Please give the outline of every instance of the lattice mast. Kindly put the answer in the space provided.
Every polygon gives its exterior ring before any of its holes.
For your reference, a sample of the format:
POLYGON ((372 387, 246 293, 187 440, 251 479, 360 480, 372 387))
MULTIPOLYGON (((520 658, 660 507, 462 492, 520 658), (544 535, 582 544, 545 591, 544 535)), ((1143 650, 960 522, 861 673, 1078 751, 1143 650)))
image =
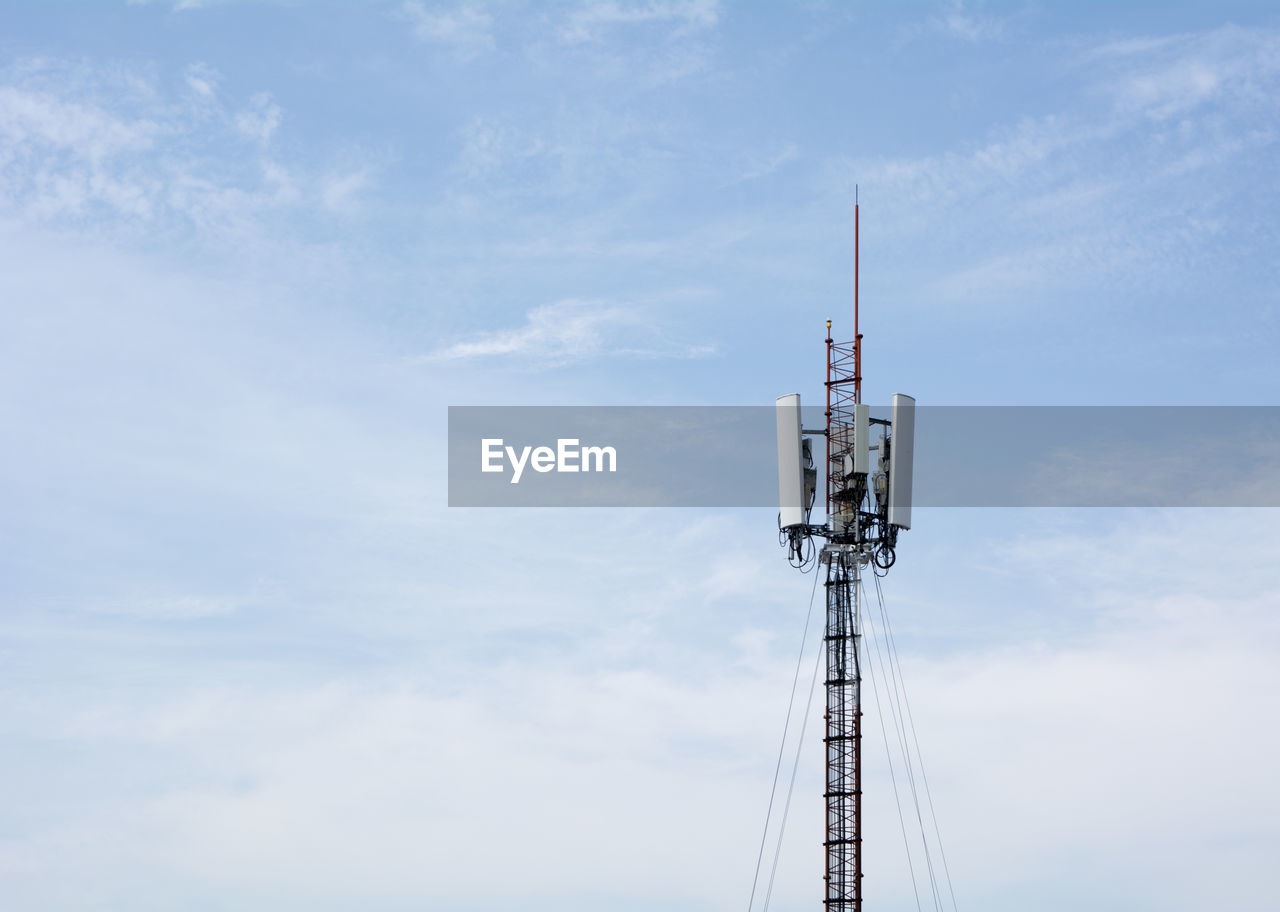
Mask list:
MULTIPOLYGON (((861 718, 860 617, 859 604, 860 562, 843 549, 826 554, 826 646, 825 775, 826 828, 825 841, 825 905, 829 912, 862 912, 861 718)), ((826 415, 828 516, 842 515, 851 504, 856 509, 865 498, 865 474, 846 477, 843 454, 854 449, 857 419, 855 406, 861 403, 861 346, 859 292, 859 206, 855 201, 854 338, 852 345, 835 345, 831 335, 831 321, 827 321, 826 415)))
POLYGON ((861 670, 860 585, 862 570, 869 565, 884 573, 894 563, 898 531, 910 527, 914 398, 894 393, 890 419, 872 418, 861 396, 861 348, 859 301, 859 207, 855 201, 854 341, 836 344, 827 320, 826 428, 818 432, 801 429, 799 394, 778 399, 780 524, 792 564, 803 568, 814 559, 813 539, 827 539, 816 557, 824 575, 827 611, 824 644, 826 656, 825 763, 825 906, 828 912, 862 912, 861 670), (826 524, 810 525, 808 513, 814 499, 817 472, 812 467, 812 448, 805 436, 825 436, 826 524), (875 447, 870 440, 873 425, 882 433, 875 447), (869 457, 877 453, 874 471, 869 457))

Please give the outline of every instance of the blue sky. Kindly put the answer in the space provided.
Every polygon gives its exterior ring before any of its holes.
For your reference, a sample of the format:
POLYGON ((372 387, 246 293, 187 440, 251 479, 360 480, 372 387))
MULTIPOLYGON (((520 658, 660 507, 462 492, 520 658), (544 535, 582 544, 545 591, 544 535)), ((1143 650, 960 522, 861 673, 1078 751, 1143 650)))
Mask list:
MULTIPOLYGON (((10 4, 0 11, 0 471, 0 897, 6 909, 482 909, 732 909, 744 906, 810 581, 785 568, 768 510, 447 510, 444 409, 451 404, 755 404, 820 391, 824 319, 850 334, 853 184, 860 185, 867 399, 903 390, 940 404, 1274 404, 1277 400, 1280 17, 1269 4, 649 3, 357 4, 226 3, 10 4)), ((961 907, 1004 910, 1269 908, 1280 796, 1275 784, 1279 525, 1272 511, 920 511, 888 586, 961 907)), ((773 909, 808 909, 820 899, 818 752, 809 745, 773 909)), ((878 909, 913 909, 879 755, 869 750, 867 893, 878 909)))

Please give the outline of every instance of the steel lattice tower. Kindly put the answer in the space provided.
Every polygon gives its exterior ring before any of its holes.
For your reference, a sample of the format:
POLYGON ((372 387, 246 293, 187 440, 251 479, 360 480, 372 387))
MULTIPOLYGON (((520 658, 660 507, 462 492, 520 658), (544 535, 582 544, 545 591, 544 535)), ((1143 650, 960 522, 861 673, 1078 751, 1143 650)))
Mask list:
POLYGON ((848 551, 834 552, 827 564, 826 591, 827 616, 825 640, 827 675, 826 679, 825 744, 826 766, 825 794, 826 804, 826 894, 825 905, 830 912, 861 912, 861 747, 860 670, 859 556, 848 551))
POLYGON ((825 743, 826 771, 825 904, 829 912, 861 912, 862 884, 861 845, 861 695, 859 589, 861 568, 865 562, 870 516, 864 515, 867 476, 848 473, 845 458, 855 448, 855 409, 860 399, 860 336, 855 329, 854 343, 839 344, 827 337, 827 471, 828 513, 832 520, 829 543, 822 554, 826 568, 826 678, 825 743))
POLYGON ((825 905, 828 912, 862 912, 861 726, 860 607, 862 570, 869 565, 880 576, 894 564, 898 532, 910 528, 915 399, 907 395, 893 393, 890 419, 873 417, 861 397, 862 340, 858 296, 858 206, 854 202, 854 341, 834 343, 828 319, 825 430, 805 430, 801 422, 800 397, 796 392, 778 398, 780 536, 792 565, 803 570, 814 558, 813 539, 826 539, 817 558, 825 569, 826 619, 824 642, 826 656, 825 761, 825 905), (826 523, 812 524, 809 518, 820 473, 826 481, 826 523), (825 437, 825 469, 818 473, 811 444, 814 437, 825 437), (879 427, 879 440, 872 446, 872 427, 879 427), (870 452, 876 452, 876 465, 871 465, 870 452))

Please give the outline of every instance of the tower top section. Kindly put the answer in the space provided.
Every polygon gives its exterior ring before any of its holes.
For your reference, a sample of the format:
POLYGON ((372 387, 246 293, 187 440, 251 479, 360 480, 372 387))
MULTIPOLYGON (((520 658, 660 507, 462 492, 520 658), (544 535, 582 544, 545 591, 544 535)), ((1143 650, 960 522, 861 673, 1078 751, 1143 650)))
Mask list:
POLYGON ((825 429, 804 430, 801 419, 800 393, 787 394, 777 400, 781 538, 794 565, 804 568, 815 556, 814 538, 826 538, 825 548, 853 551, 884 572, 895 562, 898 532, 911 528, 915 399, 905 394, 893 394, 888 418, 873 418, 862 397, 862 334, 860 330, 860 210, 855 189, 854 230, 854 336, 851 342, 835 342, 830 318, 826 322, 825 429), (825 482, 826 520, 815 523, 811 517, 820 476, 825 482), (819 473, 814 449, 822 449, 826 468, 819 473), (824 445, 814 447, 815 437, 825 437, 824 445))

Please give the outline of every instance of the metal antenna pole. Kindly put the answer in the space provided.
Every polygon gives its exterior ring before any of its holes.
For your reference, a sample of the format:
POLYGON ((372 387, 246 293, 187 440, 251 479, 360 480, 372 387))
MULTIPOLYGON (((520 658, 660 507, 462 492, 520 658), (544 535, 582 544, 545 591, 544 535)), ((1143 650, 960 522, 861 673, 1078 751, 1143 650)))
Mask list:
POLYGON ((855 251, 854 300, 854 350, 855 354, 854 363, 854 403, 862 402, 861 393, 861 342, 859 304, 859 216, 858 193, 857 185, 855 185, 855 251))
POLYGON ((861 732, 859 639, 860 635, 860 590, 861 554, 845 549, 829 552, 826 583, 827 619, 825 642, 827 655, 826 704, 826 766, 826 894, 825 905, 828 912, 860 912, 862 896, 861 832, 861 732))

